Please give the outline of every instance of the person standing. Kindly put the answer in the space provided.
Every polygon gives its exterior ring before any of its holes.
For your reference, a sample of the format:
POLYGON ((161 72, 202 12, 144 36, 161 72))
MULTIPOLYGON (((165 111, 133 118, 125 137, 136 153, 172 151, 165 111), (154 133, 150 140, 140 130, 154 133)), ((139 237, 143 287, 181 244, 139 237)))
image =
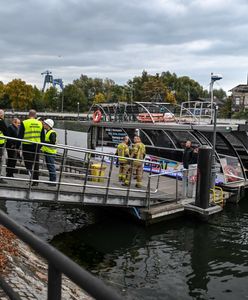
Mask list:
POLYGON ((189 139, 188 141, 186 141, 185 147, 183 155, 183 165, 184 169, 189 169, 189 165, 192 163, 193 159, 193 155, 194 151, 192 147, 192 143, 189 139))
POLYGON ((119 173, 118 177, 120 182, 125 182, 125 181, 129 167, 129 161, 125 158, 129 158, 129 145, 128 147, 129 142, 129 138, 130 137, 126 136, 122 139, 124 140, 117 146, 117 149, 115 155, 117 155, 119 156, 118 160, 119 166, 119 173))
MULTIPOLYGON (((45 159, 48 171, 49 171, 49 180, 52 182, 56 182, 56 174, 55 159, 57 151, 58 150, 54 147, 52 145, 56 145, 57 141, 57 134, 53 129, 54 125, 54 121, 51 119, 47 119, 43 121, 43 125, 46 131, 45 138, 45 142, 46 144, 50 144, 51 146, 47 146, 43 145, 41 148, 41 150, 44 154, 45 155, 45 159)), ((50 185, 56 185, 55 183, 51 183, 50 185)))
MULTIPOLYGON (((140 136, 135 136, 134 139, 134 145, 131 153, 131 157, 134 158, 141 160, 145 159, 146 151, 145 145, 142 142, 140 136)), ((143 162, 138 161, 134 161, 134 171, 136 174, 136 185, 134 185, 138 188, 141 188, 142 184, 143 174, 143 162)))
MULTIPOLYGON (((4 152, 5 139, 3 138, 1 138, 2 136, 6 136, 7 134, 7 126, 4 120, 4 110, 0 109, 0 174, 1 177, 2 173, 2 166, 3 162, 4 152)), ((2 178, 0 178, 0 183, 6 183, 6 181, 2 178)))
MULTIPOLYGON (((28 140, 22 142, 22 149, 25 166, 31 178, 35 180, 39 180, 39 161, 40 145, 36 143, 44 142, 45 136, 43 125, 40 121, 36 119, 36 111, 32 109, 29 112, 28 119, 23 121, 20 126, 18 138, 28 140)), ((38 182, 33 182, 32 184, 33 186, 38 185, 38 182)))
MULTIPOLYGON (((144 159, 146 154, 146 150, 145 146, 142 142, 140 136, 137 136, 137 134, 134 138, 134 143, 133 147, 131 151, 131 156, 129 157, 134 158, 139 160, 143 160, 144 159)), ((133 173, 137 174, 136 175, 136 183, 135 187, 140 188, 142 187, 143 171, 143 162, 141 161, 134 161, 133 164, 133 173)), ((128 183, 130 182, 126 182, 124 183, 128 183)))
POLYGON ((18 152, 17 147, 17 141, 12 139, 11 138, 17 138, 18 136, 18 132, 20 124, 20 120, 17 118, 13 118, 12 123, 12 124, 8 126, 7 136, 10 137, 10 139, 8 138, 6 143, 6 147, 8 159, 7 158, 6 176, 9 177, 14 177, 15 167, 16 167, 17 155, 18 152))

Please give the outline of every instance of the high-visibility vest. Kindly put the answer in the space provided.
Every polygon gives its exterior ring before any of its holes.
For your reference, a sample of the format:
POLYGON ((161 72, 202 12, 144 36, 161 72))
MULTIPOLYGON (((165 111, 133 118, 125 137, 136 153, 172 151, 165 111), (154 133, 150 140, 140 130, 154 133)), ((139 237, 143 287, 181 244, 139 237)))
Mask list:
POLYGON ((122 157, 129 157, 129 149, 128 145, 124 143, 120 143, 117 147, 117 155, 119 156, 123 156, 119 158, 119 162, 122 163, 126 163, 127 161, 128 160, 122 157))
MULTIPOLYGON (((5 143, 5 139, 1 138, 0 141, 0 145, 3 145, 5 143)), ((0 136, 4 136, 3 132, 0 130, 0 136)))
MULTIPOLYGON (((41 132, 43 127, 42 123, 38 120, 34 119, 28 119, 23 121, 24 131, 24 135, 23 139, 29 140, 31 142, 41 142, 41 132)), ((23 142, 23 144, 31 144, 28 142, 23 142)))
MULTIPOLYGON (((57 149, 52 146, 42 146, 41 149, 42 152, 50 154, 55 154, 57 153, 57 149)), ((57 133, 53 130, 52 129, 48 131, 47 130, 45 137, 45 143, 50 142, 50 136, 53 132, 54 133, 56 134, 56 140, 55 144, 57 141, 57 133)))

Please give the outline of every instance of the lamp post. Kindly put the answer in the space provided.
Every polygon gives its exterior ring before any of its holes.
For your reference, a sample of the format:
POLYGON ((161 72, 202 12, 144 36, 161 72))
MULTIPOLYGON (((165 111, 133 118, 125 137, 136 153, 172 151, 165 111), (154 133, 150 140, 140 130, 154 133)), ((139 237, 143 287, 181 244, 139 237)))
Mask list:
POLYGON ((213 123, 213 116, 214 118, 213 113, 214 109, 213 106, 213 102, 214 98, 213 93, 213 88, 214 82, 222 79, 223 78, 222 75, 218 74, 215 74, 211 73, 210 89, 210 93, 211 107, 211 123, 213 123))
POLYGON ((61 111, 63 114, 64 108, 64 92, 62 88, 62 92, 61 99, 62 97, 61 102, 61 111))
POLYGON ((213 133, 212 152, 212 170, 211 175, 212 173, 211 180, 211 188, 214 188, 215 184, 216 175, 217 171, 217 166, 215 157, 216 139, 216 134, 217 116, 218 106, 213 101, 213 86, 215 81, 222 79, 222 75, 218 74, 215 74, 211 73, 210 91, 211 105, 211 122, 213 125, 213 133))
POLYGON ((79 121, 79 102, 77 102, 77 115, 79 121))

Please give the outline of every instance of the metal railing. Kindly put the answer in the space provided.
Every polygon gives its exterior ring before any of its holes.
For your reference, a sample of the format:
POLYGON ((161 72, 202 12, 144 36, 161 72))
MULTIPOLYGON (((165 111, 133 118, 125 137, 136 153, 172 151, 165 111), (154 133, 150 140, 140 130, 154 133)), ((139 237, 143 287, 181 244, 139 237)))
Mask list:
MULTIPOLYGON (((40 239, 28 230, 21 226, 0 210, 0 224, 5 227, 13 233, 20 239, 27 244, 48 262, 48 283, 47 300, 61 300, 62 274, 66 275, 71 280, 90 295, 96 299, 103 300, 117 300, 121 298, 113 289, 107 286, 100 280, 89 273, 55 248, 40 239)), ((20 300, 21 298, 18 294, 4 278, 0 276, 0 286, 11 300, 20 300)))
POLYGON ((181 108, 179 122, 183 122, 196 123, 200 124, 203 121, 210 124, 211 122, 212 115, 211 102, 190 101, 186 101, 188 102, 182 102, 181 104, 181 108))
MULTIPOLYGON (((116 179, 117 173, 114 169, 116 161, 121 158, 113 154, 72 146, 59 144, 53 147, 59 152, 56 156, 56 181, 51 181, 45 178, 49 173, 47 169, 47 165, 42 158, 39 152, 40 146, 51 146, 50 144, 42 143, 32 143, 37 146, 35 153, 22 150, 22 161, 17 160, 17 165, 13 171, 18 172, 14 178, 3 175, 3 165, 1 165, 1 178, 11 180, 14 182, 25 182, 30 193, 36 184, 47 184, 50 186, 54 185, 53 190, 57 192, 56 200, 58 200, 63 187, 70 187, 71 191, 80 190, 82 203, 84 200, 86 189, 93 191, 97 189, 103 192, 106 200, 111 192, 121 192, 126 199, 124 204, 128 205, 129 198, 131 193, 139 192, 139 194, 144 195, 144 203, 146 203, 147 187, 139 189, 133 187, 134 180, 132 175, 128 186, 122 186, 116 179), (26 167, 27 162, 32 165, 32 169, 27 172, 26 167), (32 160, 25 158, 25 154, 29 154, 33 154, 32 160), (94 164, 99 166, 94 174, 94 164), (35 170, 35 161, 38 161, 36 166, 39 170, 35 170), (41 178, 37 178, 38 172, 41 178)), ((154 166, 161 167, 159 162, 143 160, 139 160, 131 158, 125 158, 129 161, 131 175, 133 171, 134 167, 132 167, 136 162, 150 167, 150 174, 154 166)), ((149 183, 149 195, 156 194, 158 190, 159 177, 157 177, 158 183, 151 184, 150 179, 148 179, 149 183)), ((22 140, 15 138, 9 139, 18 143, 29 142, 26 140, 22 140)), ((9 137, 2 137, 7 139, 9 137)))

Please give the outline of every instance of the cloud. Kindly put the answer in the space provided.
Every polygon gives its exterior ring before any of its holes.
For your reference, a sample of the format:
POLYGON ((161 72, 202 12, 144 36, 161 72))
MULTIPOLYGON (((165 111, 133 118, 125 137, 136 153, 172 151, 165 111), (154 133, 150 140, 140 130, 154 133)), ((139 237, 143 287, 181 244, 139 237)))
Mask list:
POLYGON ((64 79, 65 83, 69 83, 78 78, 82 73, 91 76, 111 78, 119 83, 124 83, 133 76, 138 75, 145 69, 152 73, 170 70, 180 75, 187 75, 198 81, 204 86, 208 84, 211 72, 223 72, 223 79, 220 83, 224 88, 229 89, 246 79, 248 38, 246 33, 248 25, 246 13, 248 8, 248 3, 244 0, 207 0, 159 0, 149 1, 129 0, 125 1, 115 0, 76 0, 58 1, 54 0, 47 2, 38 0, 34 1, 21 1, 13 0, 8 2, 2 1, 0 13, 0 63, 1 67, 0 80, 6 82, 17 77, 41 87, 42 81, 41 72, 48 69, 52 71, 55 77, 64 79))

